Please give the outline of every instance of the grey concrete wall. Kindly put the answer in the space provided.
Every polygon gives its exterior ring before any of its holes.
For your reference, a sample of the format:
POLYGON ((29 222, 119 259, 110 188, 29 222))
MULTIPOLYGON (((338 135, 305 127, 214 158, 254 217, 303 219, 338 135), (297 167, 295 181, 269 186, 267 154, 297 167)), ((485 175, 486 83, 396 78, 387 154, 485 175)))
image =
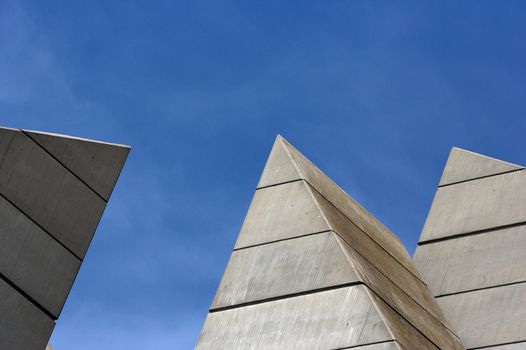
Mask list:
POLYGON ((55 322, 60 314, 115 183, 129 151, 129 147, 102 143, 58 135, 38 133, 0 127, 0 295, 0 349, 43 350, 46 346, 55 322))
POLYGON ((442 309, 444 315, 467 348, 510 349, 526 349, 526 192, 526 171, 522 167, 455 148, 451 152, 414 256, 415 262, 442 309))
POLYGON ((421 280, 411 259, 397 238, 281 137, 278 136, 251 204, 195 349, 331 349, 379 347, 410 349, 464 349, 457 337, 451 332, 432 294, 421 280))

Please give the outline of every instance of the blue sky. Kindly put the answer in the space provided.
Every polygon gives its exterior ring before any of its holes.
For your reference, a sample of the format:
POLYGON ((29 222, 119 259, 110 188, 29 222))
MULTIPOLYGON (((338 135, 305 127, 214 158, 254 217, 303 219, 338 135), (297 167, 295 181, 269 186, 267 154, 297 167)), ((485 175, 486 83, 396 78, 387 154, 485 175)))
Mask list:
POLYGON ((132 151, 51 340, 56 350, 119 349, 189 349, 193 348, 276 134, 280 133, 399 236, 412 254, 450 148, 457 146, 520 164, 526 164, 526 1, 188 1, 0 1, 0 125, 55 132, 132 145, 132 151))

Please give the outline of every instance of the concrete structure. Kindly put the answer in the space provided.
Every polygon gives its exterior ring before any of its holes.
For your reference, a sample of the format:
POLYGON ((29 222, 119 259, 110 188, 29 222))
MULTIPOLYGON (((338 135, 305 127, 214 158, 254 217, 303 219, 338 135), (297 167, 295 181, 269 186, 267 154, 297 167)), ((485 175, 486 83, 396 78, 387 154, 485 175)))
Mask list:
POLYGON ((523 167, 462 150, 454 147, 451 152, 421 236, 414 258, 418 268, 452 326, 468 349, 480 349, 511 350, 526 349, 526 172, 523 167))
POLYGON ((441 349, 445 350, 464 349, 417 270, 399 239, 282 138, 278 136, 272 150, 198 341, 195 349, 338 349, 383 350, 400 349, 411 350, 441 349))
POLYGON ((129 147, 52 134, 5 128, 0 128, 0 348, 12 350, 41 350, 45 349, 55 323, 59 316, 114 186, 129 152, 129 147))

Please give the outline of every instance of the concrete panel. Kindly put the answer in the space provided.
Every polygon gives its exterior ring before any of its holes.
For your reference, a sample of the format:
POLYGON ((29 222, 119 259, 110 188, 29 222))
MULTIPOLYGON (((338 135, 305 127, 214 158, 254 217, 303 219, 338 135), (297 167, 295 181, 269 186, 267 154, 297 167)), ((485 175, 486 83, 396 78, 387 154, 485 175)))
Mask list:
POLYGON ((364 286, 360 285, 273 301, 209 314, 206 320, 196 348, 197 349, 336 349, 390 340, 392 339, 364 286))
POLYGON ((130 150, 129 146, 112 144, 61 135, 31 131, 25 131, 28 135, 92 188, 107 201, 111 194, 130 150))
MULTIPOLYGON (((451 350, 455 349, 460 350, 464 349, 458 338, 453 335, 448 329, 423 307, 417 303, 376 269, 365 259, 355 252, 349 251, 355 264, 356 271, 365 284, 387 304, 399 313, 404 319, 441 349, 447 349, 451 350)), ((436 302, 431 302, 435 306, 436 302)))
POLYGON ((441 297, 437 299, 445 315, 449 320, 466 347, 470 348, 502 344, 526 340, 526 287, 526 283, 518 284, 441 297))
POLYGON ((234 251, 228 264, 212 305, 212 309, 266 299, 359 281, 347 256, 342 250, 333 231, 310 236, 234 251))
POLYGON ((453 293, 517 282, 526 281, 526 226, 518 226, 474 235, 418 246, 415 253, 415 262, 421 273, 434 295, 440 295, 453 293))
POLYGON ((391 255, 387 253, 384 249, 362 231, 350 220, 335 208, 316 192, 312 192, 315 198, 331 226, 346 243, 360 254, 381 273, 388 277, 396 285, 426 309, 436 318, 446 325, 447 323, 431 293, 424 283, 415 276, 391 255))
POLYGON ((421 236, 420 242, 476 231, 489 229, 500 226, 518 223, 526 221, 526 212, 523 207, 526 202, 526 171, 519 171, 490 177, 439 188, 436 193, 432 206, 421 236))
POLYGON ((381 315, 386 326, 390 331, 395 340, 399 343, 403 349, 410 350, 416 349, 421 350, 437 350, 438 348, 411 325, 399 314, 379 298, 376 294, 372 292, 366 287, 366 292, 378 311, 381 315))
POLYGON ((458 148, 452 147, 451 151, 446 165, 439 184, 441 186, 449 184, 502 173, 522 169, 523 167, 496 159, 458 148))
POLYGON ((1 279, 0 280, 0 314, 0 337, 2 349, 17 350, 41 350, 45 348, 54 327, 54 321, 46 315, 1 279))
POLYGON ((279 134, 275 141, 259 182, 257 188, 269 186, 301 179, 301 177, 287 149, 283 139, 279 134))
POLYGON ((7 129, 0 129, 0 192, 20 209, 81 258, 83 258, 105 207, 105 202, 23 133, 7 129))
POLYGON ((317 191, 321 194, 333 205, 352 221, 369 236, 378 243, 390 254, 414 274, 419 277, 418 272, 413 264, 411 259, 399 238, 390 231, 378 220, 337 185, 328 177, 297 150, 285 141, 283 141, 287 146, 289 151, 303 178, 317 191))
POLYGON ((70 290, 80 265, 80 261, 0 196, 0 273, 37 302, 50 313, 58 317, 70 290))
POLYGON ((254 196, 236 243, 235 249, 282 239, 290 238, 312 233, 328 230, 329 228, 306 185, 305 181, 299 181, 257 190, 254 196))

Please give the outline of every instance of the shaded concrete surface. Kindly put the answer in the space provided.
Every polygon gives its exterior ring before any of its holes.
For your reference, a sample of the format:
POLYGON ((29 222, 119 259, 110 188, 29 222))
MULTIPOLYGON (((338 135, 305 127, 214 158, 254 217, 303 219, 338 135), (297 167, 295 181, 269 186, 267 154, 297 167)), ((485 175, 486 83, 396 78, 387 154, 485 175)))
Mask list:
POLYGON ((0 331, 0 349, 19 350, 41 350, 45 348, 56 320, 59 316, 103 212, 116 180, 123 166, 129 150, 128 146, 115 145, 58 135, 24 131, 0 127, 0 331))
POLYGON ((522 167, 458 149, 453 149, 447 163, 438 189, 420 238, 414 258, 423 278, 438 301, 446 318, 468 349, 526 349, 526 210, 526 173, 522 167))
POLYGON ((288 143, 278 136, 257 189, 195 349, 332 349, 380 347, 407 349, 465 349, 450 329, 435 299, 420 278, 411 259, 397 238, 288 143))

